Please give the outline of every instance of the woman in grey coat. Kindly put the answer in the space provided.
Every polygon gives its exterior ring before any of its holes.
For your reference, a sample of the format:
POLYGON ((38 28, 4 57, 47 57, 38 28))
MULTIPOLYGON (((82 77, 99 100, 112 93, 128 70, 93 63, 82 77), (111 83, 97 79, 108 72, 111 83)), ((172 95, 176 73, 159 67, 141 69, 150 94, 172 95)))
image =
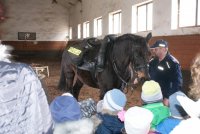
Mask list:
POLYGON ((3 134, 52 134, 52 120, 47 100, 46 96, 43 89, 40 81, 35 73, 30 66, 22 63, 12 62, 9 59, 9 55, 7 47, 4 45, 0 44, 0 133, 3 134))

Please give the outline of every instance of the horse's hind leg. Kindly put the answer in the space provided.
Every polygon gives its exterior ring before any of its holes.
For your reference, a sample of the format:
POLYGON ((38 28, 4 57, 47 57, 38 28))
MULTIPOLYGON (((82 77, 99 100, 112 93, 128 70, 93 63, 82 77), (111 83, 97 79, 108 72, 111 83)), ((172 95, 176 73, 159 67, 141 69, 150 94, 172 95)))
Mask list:
POLYGON ((67 92, 71 92, 73 88, 73 83, 75 74, 72 70, 68 71, 70 70, 66 71, 65 75, 66 79, 66 83, 65 90, 67 92))
POLYGON ((77 78, 75 85, 74 84, 73 88, 71 92, 76 99, 78 100, 78 97, 81 89, 83 85, 83 83, 78 79, 77 78))
POLYGON ((65 72, 62 66, 61 67, 60 79, 58 85, 58 89, 62 91, 63 90, 65 89, 66 83, 66 77, 65 72))

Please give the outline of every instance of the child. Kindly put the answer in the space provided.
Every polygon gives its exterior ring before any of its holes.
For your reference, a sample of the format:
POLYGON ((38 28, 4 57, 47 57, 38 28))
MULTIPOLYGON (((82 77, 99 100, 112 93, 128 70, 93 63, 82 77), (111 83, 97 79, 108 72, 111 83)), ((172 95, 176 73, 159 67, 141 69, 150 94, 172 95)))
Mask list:
POLYGON ((97 105, 97 110, 98 114, 97 115, 102 122, 101 123, 98 127, 95 133, 98 134, 116 134, 121 133, 121 129, 124 127, 124 123, 119 119, 118 118, 117 113, 123 109, 126 104, 127 99, 126 98, 125 94, 118 89, 113 89, 109 91, 105 94, 103 100, 99 101, 97 105))
POLYGON ((162 102, 163 101, 163 97, 162 94, 161 89, 158 83, 152 80, 148 81, 147 81, 143 84, 142 89, 141 98, 143 102, 143 106, 142 107, 147 109, 151 111, 153 114, 154 115, 153 120, 151 123, 151 129, 154 130, 157 125, 166 118, 170 116, 169 108, 165 106, 164 105, 162 102))
POLYGON ((190 117, 190 118, 181 121, 180 124, 179 124, 172 130, 170 134, 186 134, 191 133, 196 134, 200 132, 200 126, 199 128, 200 124, 200 101, 198 101, 196 102, 185 96, 186 97, 182 96, 177 96, 177 98, 180 103, 183 107, 186 112, 187 112, 190 117))
POLYGON ((13 62, 9 59, 10 55, 7 46, 0 44, 0 134, 10 133, 23 134, 27 133, 36 134, 52 134, 52 120, 49 107, 45 93, 41 83, 39 79, 31 67, 26 64, 21 63, 13 62))
POLYGON ((183 92, 179 91, 177 92, 176 92, 170 96, 169 97, 169 106, 171 114, 171 115, 173 118, 182 119, 187 118, 187 114, 177 99, 177 96, 186 96, 183 92))
POLYGON ((176 92, 170 96, 169 97, 169 107, 171 115, 171 116, 165 119, 160 123, 156 126, 156 130, 163 134, 169 134, 181 121, 185 118, 187 118, 187 114, 177 99, 177 96, 186 96, 183 92, 179 91, 177 92, 176 92))
POLYGON ((59 96, 54 99, 50 105, 50 108, 51 112, 54 122, 54 134, 78 134, 76 133, 85 134, 92 134, 93 132, 94 125, 92 121, 88 118, 82 118, 82 114, 79 103, 77 101, 70 93, 66 93, 61 96, 59 96))
POLYGON ((189 119, 184 120, 172 130, 171 134, 181 134, 196 133, 194 134, 200 133, 200 96, 200 54, 198 54, 195 58, 191 67, 192 85, 190 85, 190 89, 189 94, 194 100, 191 99, 186 96, 177 96, 177 100, 179 101, 181 105, 190 117, 191 118, 187 118, 189 119))
POLYGON ((153 119, 153 115, 152 112, 144 108, 135 106, 136 107, 132 107, 127 110, 125 114, 125 119, 124 123, 126 134, 148 134, 150 130, 150 125, 153 119))
POLYGON ((92 98, 88 98, 88 99, 81 101, 79 103, 81 110, 83 118, 89 118, 96 114, 97 110, 96 112, 96 103, 92 98))

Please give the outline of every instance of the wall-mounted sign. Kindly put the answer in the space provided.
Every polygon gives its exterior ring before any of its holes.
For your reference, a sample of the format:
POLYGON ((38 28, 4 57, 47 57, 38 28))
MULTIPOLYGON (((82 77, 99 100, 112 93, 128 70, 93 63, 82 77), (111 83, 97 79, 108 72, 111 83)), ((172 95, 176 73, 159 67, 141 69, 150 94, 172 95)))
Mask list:
POLYGON ((34 32, 18 32, 18 40, 36 40, 36 33, 34 32))

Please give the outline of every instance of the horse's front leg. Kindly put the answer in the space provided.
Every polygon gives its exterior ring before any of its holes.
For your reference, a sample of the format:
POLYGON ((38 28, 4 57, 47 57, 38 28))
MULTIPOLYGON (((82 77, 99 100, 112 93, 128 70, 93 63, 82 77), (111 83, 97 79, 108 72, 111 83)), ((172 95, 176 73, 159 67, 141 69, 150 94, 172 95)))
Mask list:
POLYGON ((107 91, 112 90, 113 87, 115 87, 113 84, 112 80, 110 79, 104 78, 105 81, 100 81, 99 84, 100 91, 99 98, 102 100, 107 91))
POLYGON ((107 91, 106 89, 100 89, 100 93, 99 98, 101 100, 103 100, 104 96, 107 91))

